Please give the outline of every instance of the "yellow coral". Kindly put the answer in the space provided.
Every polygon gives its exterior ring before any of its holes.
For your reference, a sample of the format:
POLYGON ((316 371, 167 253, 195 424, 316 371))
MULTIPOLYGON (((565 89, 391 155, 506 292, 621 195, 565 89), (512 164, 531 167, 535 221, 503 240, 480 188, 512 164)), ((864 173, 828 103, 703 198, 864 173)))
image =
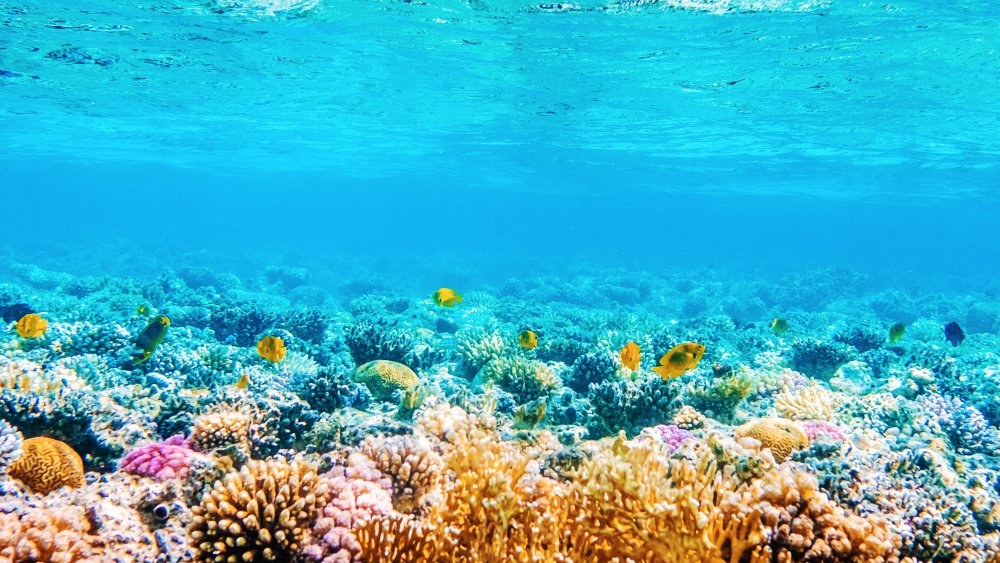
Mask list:
POLYGON ((76 506, 64 506, 57 509, 31 508, 22 513, 0 513, 0 561, 9 562, 31 562, 98 563, 104 560, 99 549, 94 547, 98 542, 96 537, 89 534, 91 525, 87 519, 83 508, 76 506))
POLYGON ((705 417, 699 411, 688 405, 683 405, 678 409, 673 418, 673 423, 683 429, 690 430, 699 428, 704 425, 705 417))
POLYGON ((762 447, 770 449, 776 462, 781 463, 788 459, 793 451, 806 447, 809 443, 808 437, 797 423, 779 418, 762 418, 751 421, 735 430, 736 437, 750 437, 760 442, 762 447))
POLYGON ((78 376, 75 370, 62 366, 57 366, 46 371, 42 365, 28 360, 16 360, 0 366, 0 389, 4 389, 33 394, 48 393, 65 389, 81 389, 86 387, 86 382, 78 376))
POLYGON ((245 449, 249 449, 249 434, 252 418, 246 413, 235 410, 225 410, 202 414, 194 419, 190 438, 194 449, 206 452, 235 445, 245 449))
POLYGON ((410 368, 403 364, 388 360, 375 360, 357 367, 351 376, 354 380, 367 386, 374 397, 381 400, 390 400, 396 390, 410 391, 421 383, 418 377, 410 368))
POLYGON ((8 474, 12 477, 20 480, 34 492, 45 494, 64 486, 77 487, 84 485, 84 471, 82 459, 68 444, 48 437, 36 437, 23 441, 22 446, 22 456, 9 467, 8 474))
POLYGON ((242 561, 246 562, 289 561, 298 553, 300 545, 328 498, 327 482, 317 476, 314 466, 302 461, 273 460, 269 461, 251 461, 238 472, 230 472, 203 497, 199 506, 193 508, 193 519, 189 533, 198 561, 242 561))
POLYGON ((786 390, 775 397, 774 408, 782 417, 794 420, 832 420, 835 412, 844 402, 843 394, 833 392, 819 386, 813 386, 792 390, 786 390))

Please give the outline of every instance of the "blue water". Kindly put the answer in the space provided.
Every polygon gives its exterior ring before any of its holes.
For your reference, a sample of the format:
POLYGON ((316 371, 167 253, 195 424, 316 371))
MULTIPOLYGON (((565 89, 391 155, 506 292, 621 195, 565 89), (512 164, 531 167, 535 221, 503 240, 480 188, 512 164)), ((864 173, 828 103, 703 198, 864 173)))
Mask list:
POLYGON ((818 267, 847 268, 872 274, 876 279, 968 291, 989 287, 999 270, 995 222, 1000 184, 1000 4, 992 2, 741 1, 661 2, 640 6, 596 0, 560 8, 523 1, 451 2, 6 2, 0 3, 0 174, 8 230, 0 245, 11 259, 80 274, 109 273, 150 276, 188 263, 237 270, 277 263, 325 269, 331 278, 378 275, 402 286, 436 287, 454 278, 475 285, 512 277, 621 268, 659 272, 710 270, 762 276, 818 267))

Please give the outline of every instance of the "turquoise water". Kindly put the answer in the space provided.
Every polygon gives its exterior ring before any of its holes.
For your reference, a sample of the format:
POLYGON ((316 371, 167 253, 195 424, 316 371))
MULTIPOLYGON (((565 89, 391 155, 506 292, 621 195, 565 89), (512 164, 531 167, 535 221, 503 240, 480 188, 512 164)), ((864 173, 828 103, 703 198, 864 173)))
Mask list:
POLYGON ((922 270, 995 275, 998 170, 1000 7, 992 2, 721 1, 648 3, 644 6, 596 2, 559 8, 522 2, 203 2, 3 3, 0 7, 0 175, 8 202, 54 220, 34 236, 5 241, 14 246, 82 237, 201 248, 220 257, 251 244, 273 259, 294 248, 308 254, 372 252, 384 256, 422 252, 473 268, 483 254, 548 261, 564 258, 657 270, 671 253, 670 268, 728 264, 776 269, 832 265, 887 272, 922 270))

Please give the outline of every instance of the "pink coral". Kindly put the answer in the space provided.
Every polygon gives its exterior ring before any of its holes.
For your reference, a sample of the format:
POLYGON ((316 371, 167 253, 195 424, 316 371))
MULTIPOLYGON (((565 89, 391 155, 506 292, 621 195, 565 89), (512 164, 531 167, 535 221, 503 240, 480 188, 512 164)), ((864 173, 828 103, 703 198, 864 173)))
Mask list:
POLYGON ((817 436, 822 435, 827 436, 835 441, 840 442, 844 441, 845 436, 840 427, 833 423, 822 421, 810 421, 802 424, 802 428, 811 441, 815 440, 817 436))
POLYGON ((120 469, 125 472, 137 475, 149 477, 159 481, 185 476, 190 468, 195 453, 190 447, 190 442, 182 435, 176 435, 163 442, 146 444, 131 451, 124 457, 120 464, 120 469))
POLYGON ((311 543, 302 550, 305 560, 326 563, 345 563, 360 560, 360 547, 353 532, 358 527, 376 516, 395 514, 392 503, 391 481, 385 478, 370 461, 359 456, 353 456, 347 467, 338 467, 324 475, 328 482, 332 496, 314 525, 311 543))
POLYGON ((674 424, 669 425, 659 425, 646 428, 648 433, 662 443, 666 445, 669 451, 673 452, 677 450, 685 440, 691 439, 694 435, 674 424))

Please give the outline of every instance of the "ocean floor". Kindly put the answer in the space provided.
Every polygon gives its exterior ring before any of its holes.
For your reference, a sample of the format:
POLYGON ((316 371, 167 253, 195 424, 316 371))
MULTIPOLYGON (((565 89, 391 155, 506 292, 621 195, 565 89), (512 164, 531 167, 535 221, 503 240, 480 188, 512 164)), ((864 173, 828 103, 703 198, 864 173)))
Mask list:
POLYGON ((434 286, 412 296, 366 277, 323 290, 303 268, 272 267, 252 278, 189 266, 149 279, 79 276, 13 263, 0 293, 5 328, 0 335, 0 561, 344 561, 953 562, 1000 562, 1000 302, 992 292, 960 294, 877 287, 868 276, 844 270, 809 270, 770 281, 615 271, 500 281, 495 287, 453 287, 461 300, 434 286))

